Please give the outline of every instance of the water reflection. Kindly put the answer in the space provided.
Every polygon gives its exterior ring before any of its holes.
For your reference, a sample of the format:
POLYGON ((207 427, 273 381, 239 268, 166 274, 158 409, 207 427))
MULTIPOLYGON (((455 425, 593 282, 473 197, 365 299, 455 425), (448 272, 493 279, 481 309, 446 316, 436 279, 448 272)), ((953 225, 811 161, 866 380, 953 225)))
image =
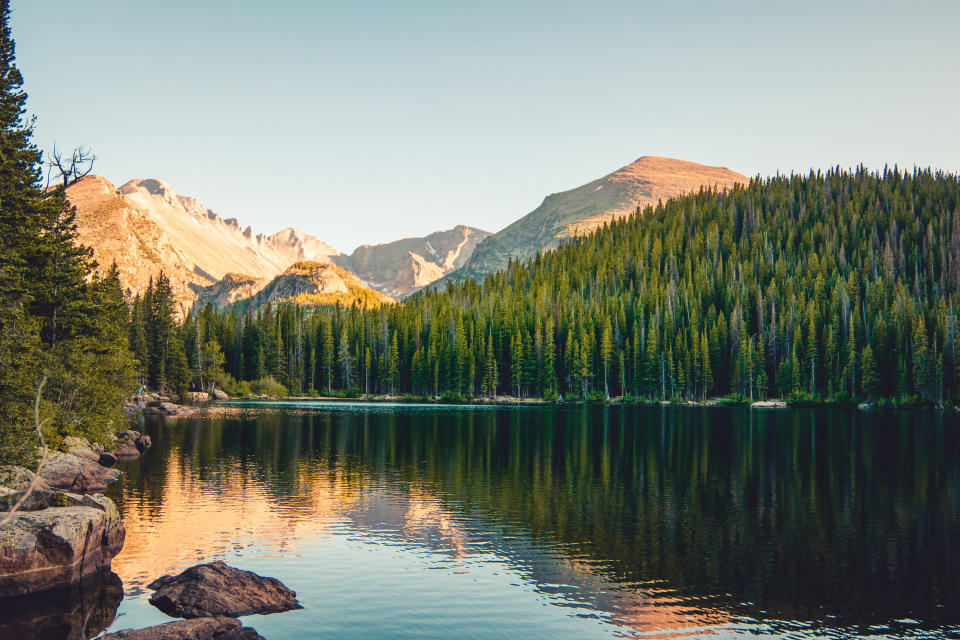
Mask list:
POLYGON ((463 564, 496 562, 516 573, 549 602, 567 607, 574 617, 595 617, 620 635, 731 633, 903 633, 925 629, 948 635, 960 621, 960 553, 953 544, 960 524, 960 444, 955 417, 941 414, 869 414, 816 411, 763 412, 744 410, 654 408, 484 409, 295 406, 225 409, 201 419, 146 423, 155 446, 147 456, 129 465, 115 492, 127 526, 127 545, 113 565, 134 597, 156 576, 225 554, 297 559, 304 566, 323 565, 332 539, 343 537, 382 547, 395 546, 463 564))
POLYGON ((66 588, 47 591, 41 594, 2 599, 0 603, 0 638, 10 639, 25 638, 36 640, 87 640, 98 635, 113 622, 117 609, 123 597, 123 586, 117 574, 106 572, 91 577, 78 584, 66 588))

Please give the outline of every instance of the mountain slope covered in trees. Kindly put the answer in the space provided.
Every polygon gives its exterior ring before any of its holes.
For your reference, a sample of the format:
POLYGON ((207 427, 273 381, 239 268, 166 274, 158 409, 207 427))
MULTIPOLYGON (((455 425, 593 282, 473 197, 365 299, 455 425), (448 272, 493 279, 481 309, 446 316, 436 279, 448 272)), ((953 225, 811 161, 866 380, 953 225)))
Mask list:
POLYGON ((960 275, 960 180, 954 175, 925 171, 872 173, 862 169, 756 180, 724 194, 705 189, 618 221, 483 279, 452 283, 445 292, 423 291, 402 304, 374 310, 336 307, 316 310, 291 305, 269 306, 253 313, 203 311, 180 329, 188 352, 210 342, 222 349, 225 373, 247 381, 270 374, 296 392, 343 390, 372 393, 475 396, 507 393, 520 396, 571 397, 626 396, 651 399, 699 399, 732 393, 751 398, 790 396, 800 399, 909 398, 934 404, 955 399, 959 384, 957 342, 960 275))
POLYGON ((686 193, 696 192, 702 187, 724 190, 749 181, 746 177, 725 167, 716 167, 670 158, 644 156, 612 173, 576 188, 547 196, 539 207, 480 243, 462 268, 450 275, 447 279, 461 279, 467 277, 481 277, 505 267, 510 260, 526 260, 541 251, 555 248, 566 238, 589 233, 605 224, 632 214, 637 210, 686 193))

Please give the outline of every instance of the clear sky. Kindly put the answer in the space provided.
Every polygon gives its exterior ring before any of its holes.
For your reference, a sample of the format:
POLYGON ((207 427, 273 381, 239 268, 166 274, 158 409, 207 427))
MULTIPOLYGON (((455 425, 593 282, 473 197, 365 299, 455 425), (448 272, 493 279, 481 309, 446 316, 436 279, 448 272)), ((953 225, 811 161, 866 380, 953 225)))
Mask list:
POLYGON ((43 147, 89 145, 100 155, 95 170, 118 184, 135 177, 159 177, 223 215, 268 233, 292 225, 347 251, 358 245, 418 235, 464 223, 495 231, 535 208, 545 195, 591 181, 643 155, 661 155, 729 167, 751 176, 839 165, 881 168, 886 163, 960 171, 960 1, 929 1, 681 2, 376 1, 119 0, 13 0, 13 30, 37 128, 37 143, 43 147))

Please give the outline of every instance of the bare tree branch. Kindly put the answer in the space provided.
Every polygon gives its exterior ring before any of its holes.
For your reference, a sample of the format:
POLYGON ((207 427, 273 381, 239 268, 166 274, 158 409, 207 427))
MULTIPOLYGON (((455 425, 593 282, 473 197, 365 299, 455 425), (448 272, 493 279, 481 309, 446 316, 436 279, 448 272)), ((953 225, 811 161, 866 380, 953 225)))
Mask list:
POLYGON ((40 461, 35 474, 23 496, 12 506, 8 514, 0 523, 0 528, 10 522, 15 514, 22 506, 33 492, 39 480, 42 468, 46 461, 47 455, 47 447, 42 432, 42 423, 39 419, 39 407, 42 390, 48 378, 44 375, 38 387, 35 401, 34 414, 35 427, 41 444, 41 448, 42 452, 40 461))
POLYGON ((49 188, 52 179, 61 181, 64 189, 92 172, 97 157, 89 147, 80 146, 76 148, 67 157, 54 146, 48 161, 47 188, 49 188))

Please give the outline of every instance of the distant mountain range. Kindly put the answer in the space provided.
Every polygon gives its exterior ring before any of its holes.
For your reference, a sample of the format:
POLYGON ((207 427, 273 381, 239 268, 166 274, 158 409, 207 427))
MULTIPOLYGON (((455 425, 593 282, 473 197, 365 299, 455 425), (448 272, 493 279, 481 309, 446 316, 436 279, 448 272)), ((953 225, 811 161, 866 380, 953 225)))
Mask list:
POLYGON ((496 234, 462 225, 420 238, 407 238, 390 243, 358 247, 351 255, 344 254, 313 236, 291 228, 270 235, 256 234, 233 218, 224 219, 194 199, 176 194, 168 184, 158 179, 134 179, 117 188, 103 177, 90 175, 67 188, 67 197, 77 207, 80 242, 92 248, 102 270, 117 262, 123 284, 134 292, 145 291, 148 281, 162 270, 169 278, 183 314, 194 304, 224 306, 235 303, 258 304, 287 300, 313 304, 332 303, 375 305, 403 298, 429 285, 440 286, 450 278, 479 277, 504 267, 510 259, 524 259, 557 246, 566 238, 589 232, 608 222, 664 200, 705 187, 728 189, 749 179, 731 170, 667 158, 644 157, 608 175, 571 190, 547 196, 539 207, 496 234))
POLYGON ((149 281, 162 270, 170 279, 175 297, 184 310, 189 309, 200 290, 219 281, 229 273, 252 274, 260 278, 272 278, 295 262, 302 260, 329 261, 329 256, 339 252, 313 237, 288 228, 272 235, 254 234, 249 226, 243 230, 235 219, 223 219, 193 199, 178 195, 163 181, 152 179, 131 180, 118 188, 101 176, 87 176, 68 188, 67 197, 76 207, 80 242, 92 248, 102 270, 115 261, 119 268, 122 284, 136 292, 144 292, 149 281))
POLYGON ((334 263, 353 272, 370 286, 395 298, 402 298, 432 283, 466 264, 477 245, 491 234, 486 231, 462 225, 449 230, 436 232, 422 238, 408 238, 385 244, 360 246, 352 254, 332 256, 334 263))
POLYGON ((314 298, 349 303, 356 299, 388 301, 395 297, 404 297, 464 264, 476 244, 490 233, 462 225, 421 238, 410 238, 376 246, 364 245, 348 256, 310 235, 289 227, 271 235, 254 234, 249 226, 242 229, 235 218, 224 219, 194 199, 177 194, 168 184, 155 178, 131 180, 118 188, 101 176, 89 175, 67 188, 67 197, 76 208, 80 242, 92 248, 102 271, 116 261, 123 285, 136 293, 145 291, 149 280, 162 270, 169 279, 183 314, 198 300, 224 306, 268 290, 271 279, 283 275, 294 263, 317 263, 312 276, 297 287, 298 295, 305 296, 304 282, 315 283, 314 298))

